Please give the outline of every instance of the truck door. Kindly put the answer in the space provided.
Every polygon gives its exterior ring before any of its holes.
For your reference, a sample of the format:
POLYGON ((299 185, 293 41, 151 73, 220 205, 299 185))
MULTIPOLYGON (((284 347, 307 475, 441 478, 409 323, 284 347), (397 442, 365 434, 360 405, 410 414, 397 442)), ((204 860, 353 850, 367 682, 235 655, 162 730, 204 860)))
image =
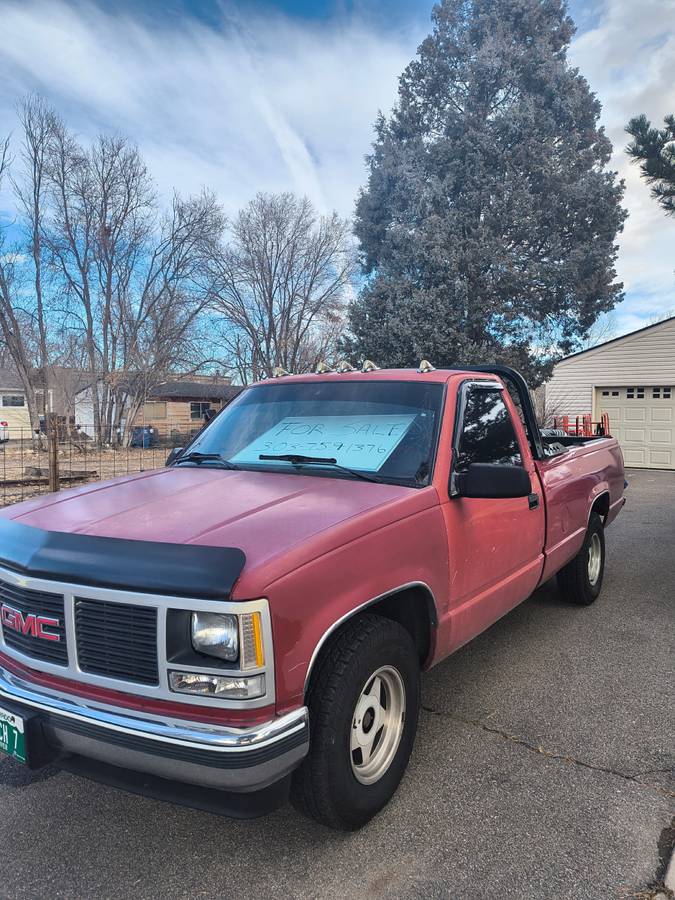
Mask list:
POLYGON ((443 506, 449 540, 450 586, 451 649, 461 646, 529 596, 538 584, 543 570, 545 531, 544 500, 538 477, 521 422, 515 420, 513 403, 504 388, 496 381, 467 381, 459 388, 453 447, 452 472, 463 472, 472 463, 524 466, 530 475, 531 493, 529 497, 491 499, 451 496, 443 506))

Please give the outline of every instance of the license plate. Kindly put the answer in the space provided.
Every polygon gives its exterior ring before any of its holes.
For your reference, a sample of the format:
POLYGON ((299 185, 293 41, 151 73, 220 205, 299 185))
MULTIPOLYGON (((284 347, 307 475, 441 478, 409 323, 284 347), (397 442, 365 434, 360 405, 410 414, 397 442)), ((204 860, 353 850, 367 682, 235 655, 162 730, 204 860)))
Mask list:
POLYGON ((7 754, 23 763, 26 763, 26 748, 24 719, 20 716, 0 707, 0 752, 7 754))

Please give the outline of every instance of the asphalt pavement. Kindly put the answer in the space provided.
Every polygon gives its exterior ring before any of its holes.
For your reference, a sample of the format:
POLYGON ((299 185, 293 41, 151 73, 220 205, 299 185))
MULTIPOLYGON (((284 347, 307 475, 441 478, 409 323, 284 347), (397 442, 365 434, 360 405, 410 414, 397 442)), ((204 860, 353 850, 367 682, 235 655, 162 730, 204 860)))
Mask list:
POLYGON ((574 608, 561 603, 553 582, 425 677, 420 727, 408 774, 391 804, 360 833, 337 834, 303 818, 289 806, 262 820, 234 821, 134 796, 53 770, 32 775, 7 758, 0 760, 0 897, 156 898, 219 897, 256 898, 280 897, 509 898, 649 898, 662 875, 672 843, 675 806, 673 697, 675 686, 675 472, 629 471, 628 505, 607 533, 608 560, 602 597, 590 608, 574 608))

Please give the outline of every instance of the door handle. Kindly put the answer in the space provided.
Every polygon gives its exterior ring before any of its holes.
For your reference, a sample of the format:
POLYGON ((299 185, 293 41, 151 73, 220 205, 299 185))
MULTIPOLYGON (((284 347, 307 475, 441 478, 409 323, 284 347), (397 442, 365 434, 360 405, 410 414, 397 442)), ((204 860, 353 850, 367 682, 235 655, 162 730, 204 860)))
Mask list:
POLYGON ((529 509, 534 509, 538 508, 539 504, 539 497, 537 493, 531 493, 528 497, 528 503, 529 509))

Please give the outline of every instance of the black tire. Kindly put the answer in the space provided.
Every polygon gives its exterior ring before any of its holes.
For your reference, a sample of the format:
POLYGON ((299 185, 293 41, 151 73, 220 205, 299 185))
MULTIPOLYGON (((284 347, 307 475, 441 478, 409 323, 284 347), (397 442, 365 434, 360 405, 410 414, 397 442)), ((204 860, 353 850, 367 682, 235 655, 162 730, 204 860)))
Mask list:
POLYGON ((605 545, 603 521, 598 514, 592 512, 583 546, 579 552, 558 574, 558 584, 565 601, 579 605, 589 605, 595 602, 601 591, 604 572, 605 556, 605 545), (589 573, 591 549, 594 545, 599 546, 600 556, 600 563, 599 572, 596 579, 592 581, 589 573))
POLYGON ((302 812, 331 828, 347 831, 360 828, 383 808, 395 792, 406 769, 415 738, 420 704, 420 665, 416 648, 408 632, 398 622, 373 614, 364 614, 348 622, 322 650, 312 676, 307 696, 310 726, 310 750, 300 768, 294 773, 290 801, 302 812), (357 779, 352 764, 354 756, 350 743, 356 706, 372 676, 383 666, 399 674, 405 696, 405 710, 400 740, 386 771, 374 783, 364 784, 357 779))

